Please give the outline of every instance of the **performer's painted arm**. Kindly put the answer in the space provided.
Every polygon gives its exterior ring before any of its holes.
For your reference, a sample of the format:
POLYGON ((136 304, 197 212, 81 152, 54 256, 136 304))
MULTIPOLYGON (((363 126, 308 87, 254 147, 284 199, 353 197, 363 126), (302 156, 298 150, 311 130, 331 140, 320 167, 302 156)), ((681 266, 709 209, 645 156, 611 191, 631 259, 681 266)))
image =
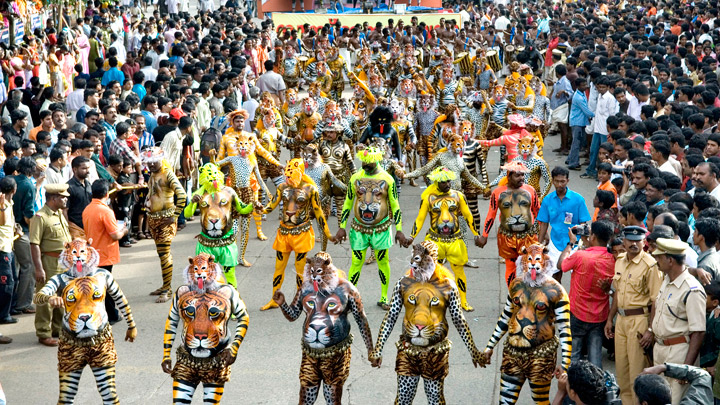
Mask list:
POLYGON ((353 78, 357 80, 357 83, 365 93, 365 97, 372 103, 370 104, 375 104, 376 102, 375 96, 372 93, 366 84, 361 80, 353 73, 353 78))
POLYGON ((394 152, 394 158, 398 161, 402 161, 403 153, 402 147, 399 141, 399 138, 397 133, 398 132, 393 129, 391 129, 391 133, 392 133, 390 141, 391 143, 391 148, 394 152))
POLYGON ((473 176, 467 168, 464 168, 461 173, 461 178, 475 187, 482 189, 485 189, 486 185, 482 184, 475 176, 473 176))
POLYGON ((540 201, 537 194, 534 189, 530 186, 532 196, 531 205, 531 211, 533 215, 534 218, 538 218, 537 217, 540 207, 540 201))
POLYGON ((373 358, 378 358, 382 357, 382 352, 385 344, 390 336, 390 335, 400 313, 402 312, 403 308, 402 277, 395 286, 390 303, 390 308, 387 312, 381 324, 376 343, 372 355, 373 358))
POLYGON ((166 322, 164 335, 163 354, 163 361, 171 360, 171 352, 180 318, 178 306, 179 294, 180 290, 183 289, 187 290, 186 285, 178 289, 173 298, 173 301, 166 322))
POLYGON ((349 123, 345 120, 343 126, 343 138, 346 139, 352 139, 354 135, 349 123))
POLYGON ((190 201, 185 208, 183 212, 185 217, 188 218, 192 218, 197 208, 197 203, 193 201, 193 197, 197 195, 202 196, 204 192, 204 187, 201 187, 193 193, 190 199, 190 201))
POLYGON ((232 291, 231 305, 233 314, 237 321, 236 331, 234 339, 230 347, 231 354, 236 357, 240 346, 244 339, 249 323, 249 316, 245 305, 236 289, 231 287, 224 287, 226 288, 230 288, 232 291))
POLYGON ((439 162, 439 155, 435 155, 427 164, 405 175, 406 178, 414 178, 421 177, 425 176, 438 166, 439 162))
POLYGON ((369 354, 373 351, 373 347, 372 336, 367 317, 365 313, 361 297, 356 287, 349 282, 349 290, 348 303, 351 311, 358 325, 360 332, 369 354))
POLYGON ((187 196, 185 190, 179 180, 171 170, 167 170, 167 183, 171 189, 172 188, 175 195, 176 202, 175 205, 175 215, 179 216, 183 211, 187 203, 187 196))
POLYGON ((346 195, 341 214, 340 219, 340 228, 345 228, 353 207, 353 201, 355 197, 355 192, 353 179, 351 178, 347 187, 346 195))
POLYGON ((413 225, 413 227, 410 235, 413 239, 417 237, 417 235, 422 228, 428 212, 428 205, 427 200, 423 198, 421 202, 420 208, 416 219, 413 225))
MULTIPOLYGON (((470 328, 464 316, 458 291, 456 287, 452 281, 453 288, 449 295, 448 308, 451 319, 466 347, 473 357, 473 360, 477 360, 481 362, 480 358, 481 354, 477 348, 471 333, 470 328)), ((467 222, 471 223, 472 221, 467 222)))
POLYGON ((412 143, 413 144, 417 144, 417 138, 414 127, 413 125, 408 125, 407 128, 407 134, 408 142, 412 143))
POLYGON ((343 183, 333 174, 332 170, 328 167, 328 170, 326 170, 325 175, 329 179, 328 184, 332 185, 332 187, 335 187, 342 190, 344 192, 348 191, 347 190, 347 185, 343 183))
POLYGON ((133 318, 131 309, 129 305, 126 297, 115 280, 110 272, 107 272, 106 277, 106 293, 112 297, 116 307, 123 315, 128 325, 128 329, 134 329, 136 326, 133 318))
POLYGON ((527 105, 523 106, 515 106, 514 110, 519 111, 528 112, 532 112, 534 108, 535 102, 535 95, 534 93, 529 95, 529 101, 527 105))
POLYGON ((57 274, 59 275, 52 276, 47 282, 35 295, 32 301, 37 305, 43 305, 48 303, 50 298, 56 295, 57 291, 59 290, 62 283, 61 274, 57 274))
POLYGON ((328 239, 335 237, 330 233, 324 213, 320 204, 318 191, 315 188, 312 194, 310 203, 319 227, 328 239))
POLYGON ((502 170, 500 174, 490 183, 489 187, 493 187, 498 185, 502 179, 506 178, 507 176, 507 172, 506 170, 502 170))
POLYGON ((395 223, 396 231, 402 232, 402 214, 399 203, 398 197, 397 184, 390 177, 390 188, 388 191, 388 199, 390 211, 392 213, 392 217, 395 223))
POLYGON ((224 136, 221 138, 221 142, 217 155, 217 159, 221 160, 227 157, 227 147, 226 145, 228 137, 224 136))
POLYGON ((246 204, 240 200, 236 192, 232 189, 230 189, 232 197, 231 205, 238 214, 243 215, 248 215, 253 212, 254 208, 253 204, 246 204))
POLYGON ((470 229, 474 236, 478 236, 478 232, 475 228, 473 215, 468 206, 465 196, 461 194, 460 209, 461 213, 465 218, 470 229))
POLYGON ((486 220, 484 224, 482 236, 486 238, 489 236, 489 232, 492 228, 495 218, 497 214, 498 204, 498 194, 494 192, 491 196, 490 203, 486 217, 486 220))
POLYGON ((272 212, 279 204, 281 200, 281 196, 283 191, 287 186, 283 184, 281 184, 281 185, 277 187, 276 191, 272 198, 270 202, 263 210, 263 214, 267 214, 272 212))
POLYGON ((551 184, 552 184, 551 177, 547 163, 543 160, 542 164, 540 169, 541 169, 542 178, 545 184, 540 199, 541 200, 550 192, 551 184))
POLYGON ((356 169, 353 156, 352 155, 349 147, 346 143, 344 147, 342 162, 343 161, 345 167, 349 170, 351 176, 356 170, 356 169))
POLYGON ((508 138, 505 134, 493 140, 479 140, 480 145, 484 147, 500 146, 505 145, 508 138))
POLYGON ((296 289, 296 293, 292 303, 288 305, 287 302, 283 302, 283 303, 280 307, 281 311, 287 320, 292 322, 296 320, 302 312, 302 306, 301 301, 302 293, 302 289, 296 289))
POLYGON ((486 346, 486 350, 493 350, 496 345, 502 338, 508 330, 508 323, 512 315, 512 304, 510 296, 508 294, 505 305, 501 314, 498 320, 495 328, 493 333, 490 338, 486 346))
POLYGON ((255 144, 255 153, 260 156, 266 160, 270 163, 276 166, 281 166, 281 164, 274 158, 272 154, 263 147, 259 141, 256 136, 252 136, 251 138, 255 144))
POLYGON ((564 289, 560 287, 562 291, 562 295, 558 296, 558 300, 555 304, 555 323, 557 326, 561 352, 561 361, 562 367, 566 372, 570 366, 572 349, 572 339, 570 325, 570 313, 569 298, 564 289))

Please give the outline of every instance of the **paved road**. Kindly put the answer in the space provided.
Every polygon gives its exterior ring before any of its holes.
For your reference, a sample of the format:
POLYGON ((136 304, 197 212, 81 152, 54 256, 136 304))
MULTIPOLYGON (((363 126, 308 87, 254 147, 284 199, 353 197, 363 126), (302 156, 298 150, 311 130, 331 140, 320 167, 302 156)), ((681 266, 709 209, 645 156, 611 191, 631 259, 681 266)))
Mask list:
MULTIPOLYGON (((254 238, 253 230, 248 250, 252 268, 238 268, 239 290, 249 309, 250 326, 225 392, 226 403, 259 404, 296 404, 300 355, 301 324, 287 322, 278 310, 262 312, 258 309, 270 299, 274 256, 271 240, 262 242, 254 238)), ((138 326, 138 339, 133 344, 122 341, 125 331, 123 322, 115 326, 116 344, 119 356, 117 367, 117 384, 120 397, 124 403, 137 404, 170 403, 172 379, 161 371, 162 336, 169 305, 156 303, 147 294, 160 284, 159 263, 152 241, 144 240, 131 248, 122 250, 122 263, 115 268, 114 274, 128 298, 138 326)), ((57 400, 56 349, 39 345, 35 337, 32 316, 24 315, 16 325, 0 326, 0 332, 13 337, 14 344, 0 346, 0 379, 10 404, 48 404, 57 400)), ((504 265, 499 264, 495 238, 491 237, 485 249, 470 248, 470 255, 481 268, 467 270, 469 301, 477 310, 467 315, 476 343, 482 348, 492 332, 506 292, 502 277, 504 265)), ((455 343, 450 356, 450 374, 446 381, 446 395, 449 404, 483 404, 497 402, 499 349, 488 369, 475 369, 455 329, 451 328, 450 337, 455 343)), ((371 368, 359 337, 354 344, 350 377, 345 386, 344 401, 350 404, 387 404, 393 401, 396 388, 394 368, 395 349, 391 343, 386 346, 382 369, 371 368)), ((376 266, 365 266, 359 286, 375 338, 384 313, 376 304, 380 292, 376 266)), ((196 219, 176 237, 172 249, 176 264, 173 285, 178 286, 182 280, 181 271, 194 249, 199 226, 196 219)), ((404 186, 400 197, 406 232, 417 213, 419 196, 423 189, 404 186)), ((409 251, 394 245, 390 252, 393 284, 407 268, 409 251)), ((91 372, 86 369, 82 379, 77 404, 99 403, 91 372)), ((350 264, 349 246, 345 244, 328 248, 338 267, 347 270, 350 264)), ((586 196, 593 196, 594 182, 577 178, 579 172, 573 172, 570 187, 586 196)), ((546 152, 550 166, 561 164, 563 160, 550 152, 559 142, 559 137, 550 137, 546 142, 546 152)), ((263 224, 266 234, 273 235, 279 219, 273 212, 263 224)), ((285 294, 293 296, 293 267, 288 265, 285 294)), ((497 173, 499 154, 495 150, 490 153, 491 174, 497 173)), ((527 385, 522 394, 520 403, 531 403, 527 385)), ((419 388, 416 403, 425 403, 424 391, 419 388)), ((338 229, 333 217, 330 221, 332 233, 338 229)), ((398 324, 390 341, 396 341, 399 331, 398 324)), ((483 218, 489 203, 481 201, 483 218)))

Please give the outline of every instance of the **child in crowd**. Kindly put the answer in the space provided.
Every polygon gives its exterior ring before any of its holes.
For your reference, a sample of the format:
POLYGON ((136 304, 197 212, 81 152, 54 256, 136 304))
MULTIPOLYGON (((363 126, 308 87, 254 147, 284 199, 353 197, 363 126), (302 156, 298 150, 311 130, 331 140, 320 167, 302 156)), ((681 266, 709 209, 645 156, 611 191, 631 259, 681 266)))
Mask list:
MULTIPOLYGON (((610 180, 612 173, 611 174, 612 166, 610 163, 605 162, 598 164, 598 172, 597 177, 599 183, 597 187, 598 190, 603 190, 612 192, 614 196, 614 200, 611 208, 617 208, 617 191, 615 187, 610 180)), ((593 221, 598 220, 598 213, 600 209, 596 208, 593 217, 593 221)))
POLYGON ((699 365, 704 368, 712 375, 717 375, 717 362, 720 349, 720 281, 714 281, 704 286, 706 297, 706 332, 700 349, 699 358, 699 365))
POLYGON ((615 207, 616 195, 610 191, 606 190, 598 189, 593 201, 593 205, 595 208, 595 215, 592 221, 605 220, 610 222, 613 224, 615 236, 620 233, 620 224, 618 216, 618 211, 615 207))
MULTIPOLYGON (((123 189, 118 192, 114 211, 116 216, 117 221, 126 223, 128 229, 132 229, 130 224, 131 220, 131 210, 134 198, 134 189, 123 189)), ((122 168, 116 179, 117 183, 124 187, 131 187, 135 185, 131 177, 134 172, 133 163, 130 159, 124 159, 122 162, 122 168)), ((130 247, 131 245, 127 233, 120 241, 120 247, 130 247)))

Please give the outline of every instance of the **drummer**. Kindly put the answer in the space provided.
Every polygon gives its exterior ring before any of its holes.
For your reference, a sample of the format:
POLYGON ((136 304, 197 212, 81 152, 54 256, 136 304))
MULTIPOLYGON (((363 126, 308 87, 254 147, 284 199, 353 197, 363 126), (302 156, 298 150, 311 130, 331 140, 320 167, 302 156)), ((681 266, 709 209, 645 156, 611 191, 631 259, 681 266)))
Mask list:
POLYGON ((467 53, 471 53, 471 50, 474 50, 476 46, 475 42, 471 38, 467 36, 467 32, 464 28, 460 30, 459 35, 453 42, 455 51, 456 58, 459 57, 458 55, 464 52, 467 53))

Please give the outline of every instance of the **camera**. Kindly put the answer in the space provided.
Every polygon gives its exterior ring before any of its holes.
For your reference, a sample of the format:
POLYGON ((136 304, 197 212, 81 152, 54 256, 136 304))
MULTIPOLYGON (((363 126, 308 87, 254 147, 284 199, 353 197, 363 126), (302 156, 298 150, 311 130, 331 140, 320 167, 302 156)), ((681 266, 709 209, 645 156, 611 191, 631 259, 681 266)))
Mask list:
POLYGON ((620 175, 624 174, 628 177, 630 177, 631 170, 629 169, 631 168, 619 167, 621 168, 613 166, 610 172, 613 174, 620 174, 620 175))
POLYGON ((586 224, 582 224, 584 225, 578 225, 571 228, 572 233, 581 237, 585 236, 585 237, 590 235, 590 227, 586 224))

